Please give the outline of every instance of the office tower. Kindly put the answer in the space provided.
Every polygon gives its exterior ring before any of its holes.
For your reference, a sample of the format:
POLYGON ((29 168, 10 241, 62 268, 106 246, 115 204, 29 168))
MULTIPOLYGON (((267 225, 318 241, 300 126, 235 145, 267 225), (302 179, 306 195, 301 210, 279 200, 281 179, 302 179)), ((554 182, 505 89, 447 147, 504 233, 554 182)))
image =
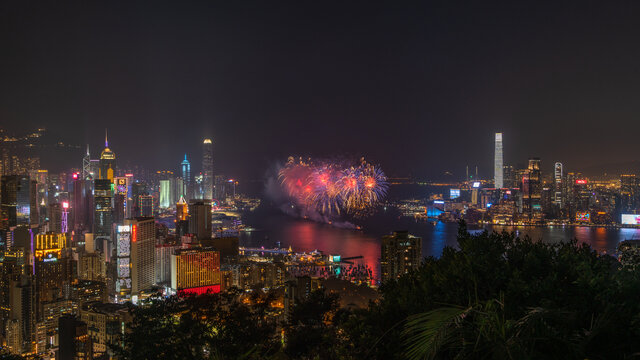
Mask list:
POLYGON ((172 203, 176 203, 180 198, 185 196, 185 187, 183 179, 181 177, 177 177, 173 179, 173 184, 172 198, 171 196, 172 203))
POLYGON ((189 205, 188 211, 189 215, 189 233, 195 235, 198 240, 210 239, 212 235, 211 201, 207 200, 201 201, 192 201, 189 205))
POLYGON ((2 251, 2 261, 0 261, 0 312, 3 320, 8 319, 11 305, 10 291, 11 293, 12 280, 26 274, 28 263, 28 256, 24 248, 19 247, 15 247, 11 249, 2 251))
POLYGON ((133 219, 126 219, 123 226, 118 226, 117 249, 117 271, 118 277, 116 285, 116 289, 120 297, 125 297, 129 294, 135 296, 139 295, 141 291, 148 290, 153 286, 155 275, 155 223, 153 218, 146 218, 140 217, 133 219))
POLYGON ((28 176, 13 175, 6 175, 1 178, 0 190, 1 208, 0 229, 7 230, 11 227, 18 225, 30 225, 32 218, 32 214, 36 214, 36 199, 35 184, 32 184, 28 176))
POLYGON ((103 242, 105 238, 107 241, 111 239, 112 215, 112 182, 108 179, 98 179, 94 181, 94 212, 93 231, 96 248, 104 250, 103 242))
POLYGON ((495 133, 495 142, 494 165, 494 180, 495 188, 499 189, 504 187, 503 168, 503 154, 502 133, 495 133))
POLYGON ((89 180, 79 179, 73 181, 73 200, 72 204, 73 220, 73 228, 77 234, 81 234, 86 231, 91 232, 93 223, 93 181, 89 180))
POLYGON ((211 139, 205 139, 203 143, 203 161, 202 165, 203 183, 203 199, 207 200, 211 200, 213 197, 213 145, 211 139))
POLYGON ((49 203, 48 188, 48 170, 41 170, 30 171, 29 175, 31 180, 36 180, 36 204, 40 205, 35 207, 38 209, 38 224, 44 224, 48 216, 46 210, 49 203))
POLYGON ((623 174, 620 176, 620 180, 621 210, 624 212, 632 212, 636 210, 636 206, 638 199, 639 181, 635 174, 623 174))
POLYGON ((127 212, 130 187, 130 181, 131 177, 126 176, 124 177, 116 177, 114 180, 115 185, 114 188, 114 209, 113 213, 114 223, 122 223, 125 218, 127 218, 127 212))
POLYGON ((525 172, 522 181, 523 211, 528 217, 528 221, 541 220, 542 210, 541 202, 542 192, 542 181, 540 159, 538 158, 531 158, 529 161, 528 167, 525 172))
POLYGON ((153 196, 149 195, 140 195, 139 197, 140 211, 140 216, 143 217, 149 217, 153 216, 155 211, 154 208, 154 204, 153 206, 154 201, 153 196))
POLYGON ((62 232, 62 204, 58 203, 51 203, 48 210, 49 216, 49 231, 60 233, 62 232))
POLYGON ((557 206, 561 208, 563 207, 563 200, 562 191, 563 183, 562 185, 563 171, 563 166, 561 162, 556 162, 554 166, 554 196, 553 203, 557 206))
POLYGON ((186 235, 188 232, 188 205, 184 197, 180 197, 179 201, 176 204, 176 235, 180 237, 186 235))
POLYGON ((194 248, 192 249, 183 249, 177 250, 171 257, 171 287, 179 293, 189 293, 200 294, 210 292, 215 293, 220 292, 221 275, 220 270, 220 253, 212 248, 194 248))
POLYGON ((160 190, 159 205, 160 209, 168 209, 171 205, 172 204, 171 199, 171 184, 169 179, 163 179, 165 180, 160 180, 159 185, 160 183, 160 190))
POLYGON ((90 336, 93 340, 93 344, 94 356, 104 356, 104 358, 113 358, 113 354, 109 346, 118 342, 125 329, 124 323, 129 318, 128 307, 123 304, 118 304, 95 302, 91 302, 83 305, 80 311, 80 319, 87 324, 90 336))
POLYGON ((59 349, 56 359, 61 360, 89 360, 93 359, 93 342, 86 323, 79 320, 73 315, 60 316, 58 325, 59 331, 59 349))
POLYGON ((102 152, 100 157, 99 166, 99 173, 98 178, 104 180, 108 180, 112 181, 114 179, 116 171, 116 158, 114 153, 109 149, 107 135, 105 130, 105 148, 102 152))
POLYGON ((200 173, 199 174, 194 176, 194 199, 203 199, 204 189, 203 179, 203 175, 204 174, 200 173))
POLYGON ((91 159, 90 162, 90 172, 91 180, 95 180, 99 178, 100 166, 100 160, 98 159, 91 159))
POLYGON ((184 183, 185 191, 184 189, 184 194, 187 199, 193 198, 193 190, 191 172, 191 163, 187 160, 187 156, 185 153, 185 157, 181 164, 182 176, 184 183))
POLYGON ((106 302, 108 298, 108 295, 106 287, 106 283, 103 281, 98 281, 80 280, 72 284, 71 293, 71 297, 76 304, 80 307, 84 304, 90 302, 98 301, 99 302, 106 302))
POLYGON ((91 172, 91 162, 89 149, 89 145, 87 144, 86 152, 82 162, 82 167, 81 180, 91 180, 93 179, 93 175, 91 172))
POLYGON ((140 198, 141 195, 148 195, 147 186, 145 182, 137 181, 131 184, 131 197, 133 200, 133 205, 132 210, 131 217, 148 216, 152 215, 141 215, 140 198))
POLYGON ((417 269, 421 262, 422 256, 422 239, 418 237, 411 235, 406 231, 396 231, 390 235, 382 236, 381 253, 381 263, 382 281, 384 282, 389 280, 396 279, 412 270, 417 269))

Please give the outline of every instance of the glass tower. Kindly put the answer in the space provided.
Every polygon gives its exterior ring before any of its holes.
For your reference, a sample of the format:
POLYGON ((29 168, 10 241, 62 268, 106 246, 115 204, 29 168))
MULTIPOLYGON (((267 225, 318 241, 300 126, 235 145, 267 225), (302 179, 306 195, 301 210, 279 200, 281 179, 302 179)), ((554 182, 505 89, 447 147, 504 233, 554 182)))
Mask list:
POLYGON ((495 133, 495 146, 494 169, 494 180, 495 188, 504 188, 503 167, 503 152, 502 137, 502 133, 495 133))

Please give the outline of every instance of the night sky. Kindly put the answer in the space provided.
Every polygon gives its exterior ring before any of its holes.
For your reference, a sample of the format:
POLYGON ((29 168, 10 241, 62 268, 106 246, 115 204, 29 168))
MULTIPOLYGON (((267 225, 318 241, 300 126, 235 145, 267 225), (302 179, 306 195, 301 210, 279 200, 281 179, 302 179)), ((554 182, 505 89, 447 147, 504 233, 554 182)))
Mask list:
MULTIPOLYGON (((365 156, 391 174, 438 178, 446 169, 462 176, 465 165, 479 165, 481 175, 492 177, 493 132, 505 132, 505 163, 525 163, 529 156, 541 156, 547 172, 558 159, 571 170, 638 159, 640 114, 640 11, 630 2, 531 2, 511 1, 502 3, 445 1, 413 3, 402 1, 379 2, 319 1, 216 1, 188 2, 35 1, 12 0, 0 2, 0 127, 21 133, 44 125, 52 135, 71 142, 101 147, 105 126, 110 130, 110 144, 120 161, 139 163, 153 169, 176 169, 186 151, 199 172, 203 136, 214 138, 216 172, 248 178, 260 178, 271 164, 292 154, 328 157, 339 155, 365 156)), ((54 166, 79 166, 81 151, 76 159, 62 159, 54 166)))

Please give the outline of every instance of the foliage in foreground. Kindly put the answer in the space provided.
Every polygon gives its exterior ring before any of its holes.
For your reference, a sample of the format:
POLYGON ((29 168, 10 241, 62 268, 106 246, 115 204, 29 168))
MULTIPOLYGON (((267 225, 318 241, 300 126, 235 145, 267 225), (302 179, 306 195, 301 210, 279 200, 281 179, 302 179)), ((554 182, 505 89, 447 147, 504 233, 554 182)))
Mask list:
POLYGON ((351 311, 338 310, 336 297, 316 291, 306 302, 296 306, 288 324, 279 324, 269 312, 269 299, 257 295, 250 307, 237 299, 234 294, 200 296, 182 301, 171 299, 134 309, 135 321, 124 341, 125 347, 121 353, 125 358, 168 359, 181 358, 208 359, 407 359, 622 359, 639 357, 640 348, 640 276, 638 271, 620 265, 614 257, 600 256, 586 245, 579 245, 575 242, 548 244, 519 238, 507 233, 485 233, 471 236, 461 223, 458 249, 446 248, 440 258, 427 258, 418 270, 381 286, 382 299, 367 309, 351 311))

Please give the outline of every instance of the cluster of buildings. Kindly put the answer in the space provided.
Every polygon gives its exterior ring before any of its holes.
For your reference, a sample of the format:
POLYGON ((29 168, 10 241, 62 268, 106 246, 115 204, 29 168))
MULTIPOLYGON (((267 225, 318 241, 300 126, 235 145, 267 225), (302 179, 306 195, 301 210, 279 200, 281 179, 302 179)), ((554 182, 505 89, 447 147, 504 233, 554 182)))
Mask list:
POLYGON ((418 216, 449 221, 456 221, 461 218, 473 223, 509 225, 561 225, 635 226, 640 225, 640 178, 633 174, 622 174, 618 177, 591 178, 579 172, 568 171, 561 162, 556 162, 551 165, 544 166, 540 158, 529 158, 525 165, 515 166, 503 163, 503 133, 495 133, 494 176, 490 181, 467 175, 464 182, 451 184, 443 194, 434 194, 425 204, 406 201, 400 205, 401 211, 418 216))
POLYGON ((129 319, 127 303, 137 304, 152 295, 218 292, 233 282, 230 275, 223 276, 221 265, 225 257, 232 259, 238 255, 238 237, 214 236, 212 207, 224 202, 234 202, 235 183, 213 175, 213 144, 211 139, 204 139, 202 171, 192 177, 191 165, 186 156, 177 171, 141 172, 137 179, 132 170, 118 168, 116 156, 105 135, 105 146, 98 159, 92 159, 88 147, 82 162, 82 168, 59 174, 50 174, 35 160, 24 167, 10 147, 0 147, 0 265, 0 339, 4 347, 14 354, 45 356, 56 351, 59 359, 110 357, 109 344, 122 334, 129 319), (170 213, 176 230, 160 221, 166 213, 170 213))

